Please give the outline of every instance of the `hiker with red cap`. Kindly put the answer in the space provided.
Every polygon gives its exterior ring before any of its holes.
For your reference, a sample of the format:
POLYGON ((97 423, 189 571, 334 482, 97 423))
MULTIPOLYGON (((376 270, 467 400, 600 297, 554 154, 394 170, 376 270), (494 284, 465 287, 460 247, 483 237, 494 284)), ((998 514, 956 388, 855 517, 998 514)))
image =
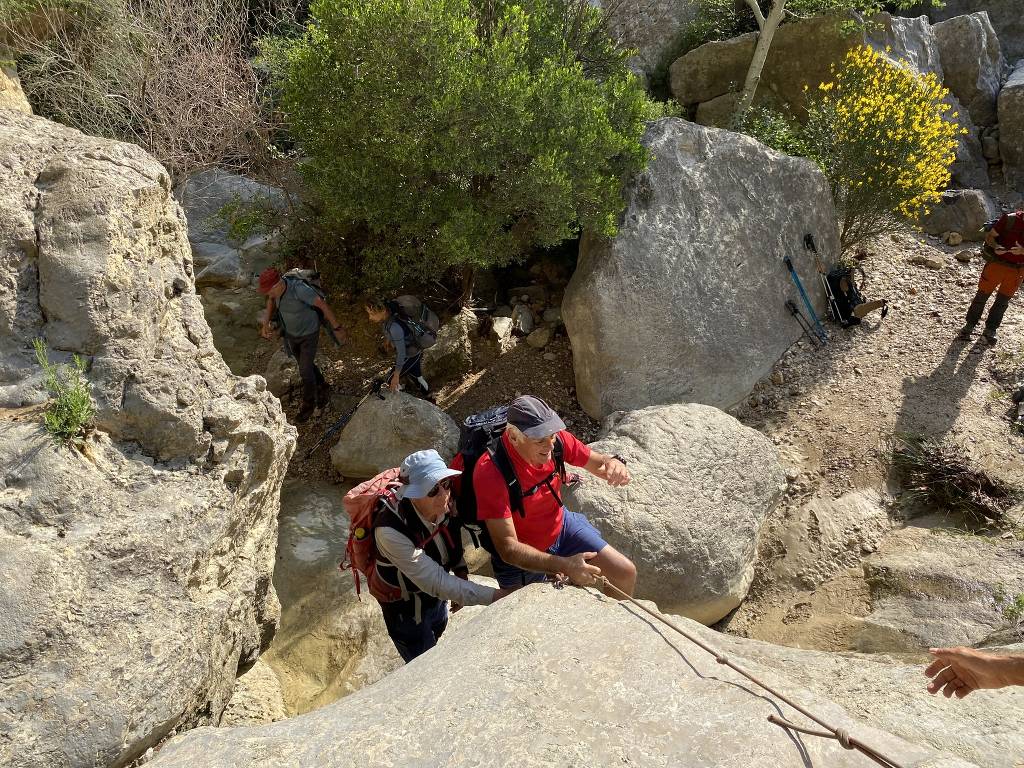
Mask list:
POLYGON ((302 383, 302 403, 296 418, 296 422, 305 422, 317 408, 326 406, 330 398, 330 389, 322 373, 315 363, 321 324, 326 323, 333 333, 343 337, 343 330, 323 295, 302 276, 302 272, 295 270, 284 275, 271 266, 259 275, 259 292, 267 297, 267 304, 261 327, 261 334, 264 338, 273 339, 272 321, 276 321, 287 352, 296 359, 302 383))
POLYGON ((591 585, 602 575, 626 594, 633 595, 636 579, 636 567, 629 559, 604 541, 599 532, 583 515, 566 509, 561 500, 565 463, 582 468, 615 487, 627 485, 631 480, 623 458, 594 451, 566 430, 564 422, 544 400, 533 396, 517 397, 506 410, 507 425, 501 435, 474 464, 471 481, 476 501, 476 518, 486 526, 493 570, 501 588, 512 588, 543 580, 550 575, 562 575, 578 585, 591 585))

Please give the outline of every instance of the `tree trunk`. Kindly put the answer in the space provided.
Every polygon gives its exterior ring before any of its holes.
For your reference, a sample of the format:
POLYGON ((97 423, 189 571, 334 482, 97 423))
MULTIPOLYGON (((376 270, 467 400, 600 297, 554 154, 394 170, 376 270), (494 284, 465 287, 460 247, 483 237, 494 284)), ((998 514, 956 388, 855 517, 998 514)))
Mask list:
POLYGON ((462 271, 462 290, 459 302, 460 309, 470 303, 475 281, 475 268, 470 265, 464 265, 462 271))
POLYGON ((757 0, 746 0, 755 13, 760 29, 755 49, 749 66, 742 93, 735 113, 737 118, 742 117, 749 109, 752 104, 767 58, 774 35, 783 18, 786 0, 774 0, 768 16, 764 18, 757 4, 757 0))

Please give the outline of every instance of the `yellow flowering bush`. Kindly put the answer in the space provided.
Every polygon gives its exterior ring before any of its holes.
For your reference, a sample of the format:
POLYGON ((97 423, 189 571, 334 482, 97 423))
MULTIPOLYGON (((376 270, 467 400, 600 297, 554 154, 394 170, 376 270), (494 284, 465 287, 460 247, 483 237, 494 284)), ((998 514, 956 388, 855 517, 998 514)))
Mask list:
POLYGON ((810 105, 802 142, 829 180, 841 221, 841 243, 844 251, 872 237, 902 228, 939 200, 950 179, 950 165, 954 161, 960 135, 967 132, 957 123, 958 114, 945 102, 948 92, 933 74, 919 74, 904 63, 895 63, 880 52, 864 45, 850 51, 840 67, 833 67, 833 80, 818 86, 816 99, 810 105))

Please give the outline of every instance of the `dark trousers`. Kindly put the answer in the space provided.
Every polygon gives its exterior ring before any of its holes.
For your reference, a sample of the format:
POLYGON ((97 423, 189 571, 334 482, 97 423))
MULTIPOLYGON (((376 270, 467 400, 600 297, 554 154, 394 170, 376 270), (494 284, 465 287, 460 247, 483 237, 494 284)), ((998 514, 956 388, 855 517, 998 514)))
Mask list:
POLYGON ((407 663, 436 645, 446 628, 448 620, 447 602, 443 601, 432 608, 424 610, 421 622, 417 624, 414 616, 405 611, 396 610, 399 604, 383 604, 382 609, 385 622, 389 635, 402 658, 407 663))
POLYGON ((422 352, 417 352, 405 360, 401 368, 400 377, 408 375, 414 378, 422 376, 421 362, 422 360, 422 352))
POLYGON ((293 356, 297 361, 299 372, 302 382, 302 399, 304 404, 312 404, 316 401, 318 389, 326 385, 325 379, 315 363, 315 359, 320 335, 319 330, 315 333, 299 337, 288 337, 287 342, 293 356))

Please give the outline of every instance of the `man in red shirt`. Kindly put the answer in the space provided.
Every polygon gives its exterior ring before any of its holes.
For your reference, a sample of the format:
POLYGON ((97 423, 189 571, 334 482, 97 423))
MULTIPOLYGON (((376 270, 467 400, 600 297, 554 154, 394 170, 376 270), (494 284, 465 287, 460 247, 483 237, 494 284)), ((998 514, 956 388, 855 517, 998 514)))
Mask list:
POLYGON ((1024 281, 1024 198, 1016 204, 1016 213, 1001 216, 987 236, 985 241, 986 251, 991 257, 982 272, 977 293, 968 310, 965 325, 960 334, 961 339, 968 340, 974 328, 980 320, 987 302, 993 291, 998 293, 986 318, 983 340, 994 345, 997 341, 997 332, 1010 301, 1024 281))
POLYGON ((561 499, 562 479, 556 469, 554 453, 556 440, 560 441, 565 464, 581 467, 615 487, 627 485, 631 478, 621 458, 594 452, 566 430, 563 421, 545 401, 532 396, 522 396, 513 401, 507 412, 508 425, 497 446, 495 458, 485 452, 472 472, 478 517, 486 526, 493 545, 492 566, 500 587, 507 588, 544 580, 547 575, 562 574, 578 585, 593 584, 596 577, 603 574, 609 581, 632 596, 636 579, 636 565, 606 542, 584 516, 565 509, 561 499), (506 457, 512 468, 521 493, 521 510, 512 510, 508 483, 495 461, 504 461, 506 457))

